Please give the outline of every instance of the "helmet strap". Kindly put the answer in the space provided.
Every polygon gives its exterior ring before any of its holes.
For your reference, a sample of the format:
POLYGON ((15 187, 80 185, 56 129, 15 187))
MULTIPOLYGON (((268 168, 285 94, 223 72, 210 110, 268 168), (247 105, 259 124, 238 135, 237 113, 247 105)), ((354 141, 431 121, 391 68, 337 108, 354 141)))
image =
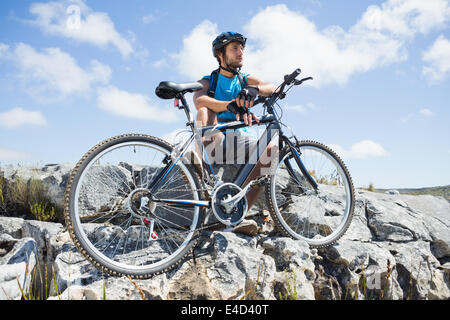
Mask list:
POLYGON ((239 73, 241 68, 239 68, 236 70, 231 69, 226 67, 224 67, 221 65, 220 64, 220 69, 222 69, 233 74, 234 75, 240 74, 239 73))
MULTIPOLYGON (((239 74, 241 68, 239 68, 234 70, 227 67, 222 66, 222 64, 219 64, 219 68, 231 73, 235 76, 235 75, 239 74)), ((226 60, 226 57, 225 50, 222 50, 222 60, 224 64, 226 60)), ((225 49, 224 47, 223 49, 225 49)))

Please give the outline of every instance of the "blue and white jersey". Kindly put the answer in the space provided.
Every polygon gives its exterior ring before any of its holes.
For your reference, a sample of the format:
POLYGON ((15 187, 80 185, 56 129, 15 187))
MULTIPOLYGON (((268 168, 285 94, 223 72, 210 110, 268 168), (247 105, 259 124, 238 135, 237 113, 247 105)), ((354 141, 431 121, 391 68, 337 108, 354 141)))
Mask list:
MULTIPOLYGON (((236 98, 239 93, 242 89, 239 79, 237 75, 232 78, 226 77, 219 73, 218 78, 214 99, 221 101, 230 101, 236 98)), ((231 112, 227 110, 216 115, 220 119, 229 119, 236 120, 236 115, 231 112)), ((242 74, 242 76, 245 80, 248 76, 248 74, 242 74)), ((211 76, 209 75, 202 78, 210 80, 211 76)))

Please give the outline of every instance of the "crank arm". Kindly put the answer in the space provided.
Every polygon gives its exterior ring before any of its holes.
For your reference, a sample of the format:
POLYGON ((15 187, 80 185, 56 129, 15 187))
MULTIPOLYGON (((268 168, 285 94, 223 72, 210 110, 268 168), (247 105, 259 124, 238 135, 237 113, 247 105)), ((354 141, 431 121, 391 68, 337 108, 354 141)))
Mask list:
POLYGON ((228 199, 224 200, 220 202, 220 205, 222 205, 228 213, 234 208, 237 203, 243 199, 250 190, 250 189, 256 185, 260 185, 262 180, 266 179, 263 176, 261 181, 261 179, 257 179, 253 180, 245 187, 242 190, 232 197, 228 199))

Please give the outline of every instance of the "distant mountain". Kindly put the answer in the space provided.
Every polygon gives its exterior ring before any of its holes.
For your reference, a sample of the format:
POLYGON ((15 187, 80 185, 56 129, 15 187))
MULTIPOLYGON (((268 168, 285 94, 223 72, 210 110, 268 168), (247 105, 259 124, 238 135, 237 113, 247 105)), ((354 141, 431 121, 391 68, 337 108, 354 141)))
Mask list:
MULTIPOLYGON (((428 187, 424 188, 396 188, 395 190, 399 191, 400 194, 419 195, 426 195, 441 196, 445 198, 450 201, 450 185, 445 185, 447 186, 428 187)), ((392 190, 393 188, 389 189, 375 189, 376 192, 385 192, 389 190, 392 190)))

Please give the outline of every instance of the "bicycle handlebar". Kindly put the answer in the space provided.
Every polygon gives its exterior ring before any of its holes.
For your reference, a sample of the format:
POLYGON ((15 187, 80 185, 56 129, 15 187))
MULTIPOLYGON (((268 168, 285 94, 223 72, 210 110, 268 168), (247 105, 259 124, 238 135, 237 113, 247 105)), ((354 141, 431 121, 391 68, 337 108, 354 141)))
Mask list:
POLYGON ((294 72, 289 75, 286 75, 284 78, 284 85, 288 85, 292 83, 295 79, 301 72, 301 69, 297 68, 294 72))
POLYGON ((269 98, 278 98, 283 99, 285 95, 284 90, 285 87, 293 83, 293 85, 300 85, 305 81, 311 80, 314 78, 310 77, 304 78, 300 80, 297 80, 296 77, 301 73, 301 69, 298 68, 291 73, 292 74, 286 75, 284 77, 284 82, 279 86, 279 90, 275 92, 270 96, 266 97, 262 96, 259 96, 254 102, 253 106, 255 106, 258 104, 265 102, 269 98))

